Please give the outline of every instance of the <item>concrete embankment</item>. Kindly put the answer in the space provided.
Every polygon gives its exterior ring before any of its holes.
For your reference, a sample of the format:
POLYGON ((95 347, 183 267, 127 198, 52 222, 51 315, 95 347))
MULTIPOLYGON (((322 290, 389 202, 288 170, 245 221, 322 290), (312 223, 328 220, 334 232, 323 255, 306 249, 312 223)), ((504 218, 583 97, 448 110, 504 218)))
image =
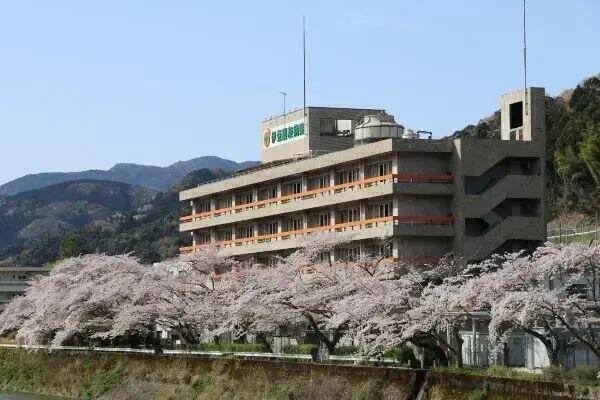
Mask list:
POLYGON ((0 349, 0 389, 5 390, 47 394, 80 399, 250 399, 349 399, 374 399, 437 400, 462 399, 487 384, 491 388, 489 400, 519 399, 528 400, 563 399, 570 398, 593 399, 592 393, 580 393, 574 397, 564 385, 467 376, 386 367, 318 364, 299 362, 222 358, 175 355, 129 354, 66 350, 57 351, 13 349, 0 349), (428 390, 419 397, 419 391, 426 381, 428 390))

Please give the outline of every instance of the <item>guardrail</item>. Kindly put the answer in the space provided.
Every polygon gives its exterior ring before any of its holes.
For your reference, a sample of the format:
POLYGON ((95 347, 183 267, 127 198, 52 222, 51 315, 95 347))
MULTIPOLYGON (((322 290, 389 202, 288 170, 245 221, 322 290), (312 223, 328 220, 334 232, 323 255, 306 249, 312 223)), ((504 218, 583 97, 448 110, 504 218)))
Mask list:
MULTIPOLYGON (((156 355, 179 356, 195 356, 213 358, 225 357, 229 358, 233 357, 243 359, 275 359, 292 361, 313 362, 312 355, 298 354, 269 353, 247 352, 196 351, 192 350, 160 349, 115 348, 99 347, 65 346, 26 345, 10 344, 0 344, 0 348, 58 351, 98 352, 126 354, 141 354, 156 355)), ((360 362, 374 362, 382 364, 396 364, 395 360, 391 358, 377 358, 373 357, 365 358, 350 356, 344 356, 330 355, 322 360, 353 364, 360 362)))
POLYGON ((203 212, 180 217, 180 222, 184 223, 200 219, 215 217, 273 205, 281 204, 300 199, 311 198, 318 195, 328 195, 349 189, 358 189, 384 183, 449 183, 453 182, 454 178, 452 174, 429 174, 407 173, 401 173, 397 174, 389 174, 341 184, 306 191, 257 201, 203 212))
POLYGON ((303 229, 272 234, 222 241, 210 242, 192 246, 181 247, 179 252, 190 252, 196 250, 213 246, 222 247, 228 247, 270 241, 273 239, 278 240, 285 240, 299 235, 303 235, 320 232, 331 232, 349 229, 370 227, 377 226, 382 223, 387 223, 391 222, 396 225, 400 224, 423 225, 452 225, 454 220, 452 216, 448 215, 404 215, 400 216, 392 216, 376 218, 331 225, 327 225, 303 229))
POLYGON ((575 228, 562 228, 558 229, 548 230, 548 240, 553 242, 560 243, 587 242, 591 240, 598 241, 600 238, 600 226, 588 226, 587 227, 575 228))

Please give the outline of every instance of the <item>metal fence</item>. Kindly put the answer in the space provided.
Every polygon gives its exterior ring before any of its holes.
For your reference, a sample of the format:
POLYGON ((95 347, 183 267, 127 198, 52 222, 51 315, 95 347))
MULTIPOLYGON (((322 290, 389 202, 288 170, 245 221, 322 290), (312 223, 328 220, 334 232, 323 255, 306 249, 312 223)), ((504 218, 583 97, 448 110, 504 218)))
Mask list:
POLYGON ((597 242, 600 238, 600 225, 593 224, 595 225, 591 225, 580 227, 561 227, 548 230, 548 240, 557 243, 567 243, 588 242, 592 241, 597 242))

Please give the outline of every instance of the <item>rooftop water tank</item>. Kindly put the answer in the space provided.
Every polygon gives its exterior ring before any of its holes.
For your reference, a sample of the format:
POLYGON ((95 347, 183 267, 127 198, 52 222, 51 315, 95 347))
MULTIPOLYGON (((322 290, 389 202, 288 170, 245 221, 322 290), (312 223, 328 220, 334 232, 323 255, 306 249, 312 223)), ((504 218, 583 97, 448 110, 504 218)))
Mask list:
POLYGON ((412 129, 408 129, 402 136, 403 139, 419 139, 419 133, 415 133, 412 129))
POLYGON ((384 112, 379 114, 371 114, 365 115, 360 123, 356 125, 354 132, 356 144, 372 142, 389 138, 402 138, 404 131, 404 127, 396 123, 393 116, 384 112))

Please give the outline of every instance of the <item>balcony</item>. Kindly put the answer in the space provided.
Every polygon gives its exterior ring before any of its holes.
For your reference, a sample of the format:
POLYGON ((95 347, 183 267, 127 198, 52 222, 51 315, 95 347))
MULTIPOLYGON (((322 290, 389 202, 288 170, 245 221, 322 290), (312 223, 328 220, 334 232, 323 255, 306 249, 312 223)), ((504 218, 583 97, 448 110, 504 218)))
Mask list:
POLYGON ((281 242, 304 237, 309 234, 321 232, 342 232, 357 231, 351 240, 359 240, 384 236, 400 235, 437 236, 448 236, 453 235, 453 217, 445 215, 405 215, 403 216, 390 216, 330 225, 321 226, 252 237, 206 243, 194 246, 181 247, 179 252, 186 253, 213 246, 224 249, 246 246, 253 246, 247 251, 235 251, 231 253, 237 254, 259 252, 255 245, 264 244, 259 251, 270 251, 300 247, 299 242, 295 240, 291 243, 282 244, 281 242), (266 246, 264 243, 279 242, 266 246), (376 232, 370 229, 379 228, 376 232))
MULTIPOLYGON (((183 225, 195 221, 228 215, 234 215, 247 211, 264 209, 269 207, 285 205, 298 201, 314 199, 323 196, 333 196, 349 191, 372 188, 377 186, 391 183, 395 186, 389 189, 389 195, 393 192, 421 194, 452 194, 451 184, 455 178, 450 174, 415 174, 403 173, 401 174, 391 174, 327 187, 250 203, 180 217, 181 230, 199 229, 199 227, 189 227, 183 225)), ((318 206, 307 202, 306 206, 310 208, 318 206)), ((349 196, 347 200, 356 200, 356 197, 349 196)), ((264 215, 271 215, 274 213, 270 210, 264 215)), ((373 195, 381 194, 374 190, 373 195)), ((252 216, 257 219, 262 216, 252 216)), ((228 221, 222 223, 230 223, 235 221, 228 221)), ((339 200, 344 200, 342 195, 339 200)))

